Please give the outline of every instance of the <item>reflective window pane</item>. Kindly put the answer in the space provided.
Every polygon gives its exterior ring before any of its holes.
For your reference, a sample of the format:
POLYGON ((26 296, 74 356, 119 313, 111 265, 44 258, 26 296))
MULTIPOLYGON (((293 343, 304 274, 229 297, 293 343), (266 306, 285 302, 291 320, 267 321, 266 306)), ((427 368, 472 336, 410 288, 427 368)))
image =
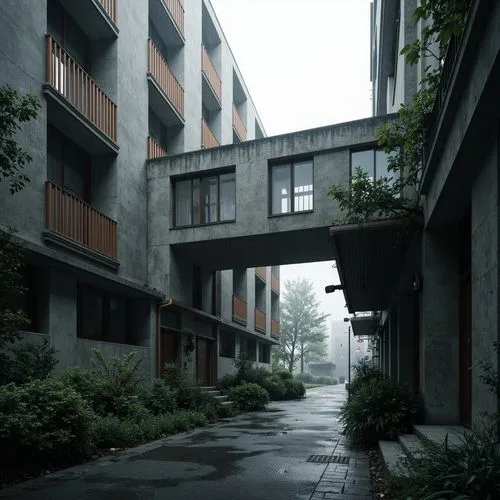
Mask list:
POLYGON ((308 161, 294 164, 294 211, 297 212, 313 209, 313 166, 312 162, 308 161))
POLYGON ((368 150, 366 151, 353 152, 351 155, 351 175, 355 175, 357 167, 361 167, 363 171, 367 173, 369 177, 373 180, 374 178, 374 150, 368 150))
POLYGON ((202 179, 202 186, 204 205, 204 223, 217 222, 218 194, 218 177, 209 177, 202 179))
POLYGON ((228 174, 224 174, 220 176, 220 213, 221 221, 234 220, 236 215, 235 202, 235 173, 230 173, 228 174))
POLYGON ((192 203, 191 180, 187 180, 185 181, 178 181, 175 186, 175 221, 177 226, 192 225, 192 203))
POLYGON ((196 177, 193 181, 192 197, 193 195, 193 224, 197 225, 202 223, 201 216, 201 211, 200 204, 201 206, 200 195, 200 179, 196 177))
POLYGON ((390 173, 388 170, 388 155, 384 151, 380 150, 376 150, 376 178, 379 179, 385 177, 389 178, 393 183, 395 179, 395 172, 391 171, 390 173))
POLYGON ((272 186, 271 188, 272 214, 280 214, 289 213, 291 210, 291 195, 290 188, 291 184, 290 173, 290 165, 281 165, 272 167, 271 172, 271 180, 272 186))

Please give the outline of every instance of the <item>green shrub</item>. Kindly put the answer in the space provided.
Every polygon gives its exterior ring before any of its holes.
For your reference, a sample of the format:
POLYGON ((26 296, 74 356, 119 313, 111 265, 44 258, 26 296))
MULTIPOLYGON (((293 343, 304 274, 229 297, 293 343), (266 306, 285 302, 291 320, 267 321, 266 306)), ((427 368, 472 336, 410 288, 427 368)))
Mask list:
POLYGON ((46 338, 40 346, 32 343, 26 343, 13 347, 6 352, 0 353, 0 386, 11 382, 20 385, 28 382, 34 379, 45 379, 49 377, 57 364, 57 360, 55 356, 57 351, 54 347, 50 347, 46 338))
POLYGON ((285 394, 284 399, 289 400, 302 398, 305 394, 306 390, 304 385, 301 381, 293 379, 287 379, 283 381, 285 388, 285 394))
POLYGON ((286 381, 284 380, 289 380, 293 378, 293 374, 287 370, 279 370, 274 372, 274 374, 278 376, 281 380, 286 381))
POLYGON ((229 392, 229 390, 239 384, 236 375, 227 373, 229 374, 225 374, 218 382, 217 385, 218 389, 224 392, 225 393, 229 392))
POLYGON ((339 383, 339 382, 338 378, 334 377, 332 377, 332 385, 338 385, 339 383))
POLYGON ((298 373, 295 378, 298 380, 303 382, 304 383, 314 383, 314 378, 312 374, 308 373, 298 373))
POLYGON ((93 418, 93 413, 88 405, 79 394, 59 380, 53 379, 35 380, 22 386, 9 385, 0 387, 0 461, 7 460, 9 464, 71 461, 83 457, 88 449, 90 428, 93 418))
POLYGON ((103 417, 98 417, 92 425, 92 442, 95 447, 99 449, 118 448, 123 448, 132 446, 140 441, 141 437, 141 431, 138 423, 124 420, 112 415, 108 415, 103 417))
POLYGON ((192 386, 183 386, 177 390, 177 406, 179 409, 200 412, 204 414, 209 421, 214 421, 217 419, 219 406, 216 400, 212 395, 198 387, 192 386))
POLYGON ((155 379, 151 388, 144 391, 140 399, 147 410, 156 415, 160 414, 171 413, 177 408, 177 392, 166 384, 164 379, 155 379))
POLYGON ((365 384, 370 381, 374 379, 382 379, 381 373, 379 369, 371 365, 369 361, 362 360, 357 363, 353 365, 353 369, 354 375, 350 383, 349 390, 349 397, 353 397, 360 388, 365 384))
POLYGON ((460 438, 460 443, 456 445, 450 445, 447 440, 443 443, 425 442, 423 449, 419 457, 409 469, 408 476, 401 480, 393 481, 392 488, 393 497, 403 499, 412 498, 426 500, 451 499, 469 499, 478 500, 498 498, 500 490, 500 449, 497 442, 497 433, 493 429, 473 434, 467 431, 460 438))
POLYGON ((178 363, 171 362, 169 363, 165 363, 162 374, 162 378, 164 379, 166 384, 173 389, 177 389, 186 384, 186 376, 182 368, 178 363))
POLYGON ((265 378, 260 385, 267 391, 271 400, 275 401, 279 401, 284 400, 287 392, 285 384, 281 377, 274 373, 265 378))
POLYGON ((58 378, 65 384, 70 387, 78 393, 85 400, 86 400, 93 410, 100 415, 104 414, 103 401, 105 398, 102 394, 103 389, 100 380, 89 370, 76 366, 65 369, 58 378))
POLYGON ((388 379, 373 378, 361 386, 340 411, 340 421, 344 426, 344 432, 346 436, 358 442, 373 443, 380 439, 396 439, 398 435, 409 431, 421 412, 419 402, 403 387, 388 379))
POLYGON ((237 409, 244 411, 255 411, 264 409, 269 402, 269 394, 264 388, 257 384, 244 382, 244 383, 231 389, 230 393, 230 397, 237 409))

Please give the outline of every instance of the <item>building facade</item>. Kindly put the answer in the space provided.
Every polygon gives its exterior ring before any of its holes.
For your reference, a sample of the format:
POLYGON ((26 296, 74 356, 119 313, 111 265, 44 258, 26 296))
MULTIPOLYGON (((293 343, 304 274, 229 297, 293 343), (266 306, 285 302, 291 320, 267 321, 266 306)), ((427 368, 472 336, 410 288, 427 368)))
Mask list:
MULTIPOLYGON (((206 272, 194 266, 187 270, 190 293, 179 298, 172 293, 167 280, 151 280, 151 276, 168 275, 170 270, 155 270, 155 246, 148 220, 148 186, 145 163, 150 159, 265 137, 264 129, 209 0, 41 0, 36 2, 7 0, 0 3, 1 61, 0 84, 39 96, 41 107, 37 119, 26 125, 18 140, 34 157, 25 172, 31 180, 23 191, 11 197, 4 183, 0 186, 0 225, 15 228, 27 251, 26 281, 29 291, 23 299, 31 320, 30 333, 24 336, 36 341, 47 337, 58 352, 58 369, 75 364, 88 365, 92 348, 99 348, 108 356, 136 351, 143 359, 144 372, 153 377, 166 361, 179 361, 199 382, 212 383, 224 373, 233 369, 233 360, 241 350, 265 367, 270 367, 270 347, 279 336, 279 267, 206 272)), ((229 205, 220 213, 216 200, 235 187, 233 178, 205 178, 199 193, 199 223, 215 223, 232 212, 229 205)))

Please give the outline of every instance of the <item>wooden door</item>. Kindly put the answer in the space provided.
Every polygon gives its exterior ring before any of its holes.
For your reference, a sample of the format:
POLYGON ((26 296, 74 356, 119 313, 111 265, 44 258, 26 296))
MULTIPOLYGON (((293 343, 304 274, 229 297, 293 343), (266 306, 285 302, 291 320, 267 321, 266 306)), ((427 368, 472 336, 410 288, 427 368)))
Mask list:
POLYGON ((163 327, 161 328, 160 363, 160 369, 162 370, 165 363, 172 362, 176 362, 179 356, 178 347, 179 347, 178 336, 177 332, 173 332, 167 328, 163 327))
POLYGON ((197 381, 202 385, 209 385, 210 381, 210 374, 209 370, 210 368, 209 351, 208 340, 204 338, 197 337, 196 344, 196 361, 197 381))

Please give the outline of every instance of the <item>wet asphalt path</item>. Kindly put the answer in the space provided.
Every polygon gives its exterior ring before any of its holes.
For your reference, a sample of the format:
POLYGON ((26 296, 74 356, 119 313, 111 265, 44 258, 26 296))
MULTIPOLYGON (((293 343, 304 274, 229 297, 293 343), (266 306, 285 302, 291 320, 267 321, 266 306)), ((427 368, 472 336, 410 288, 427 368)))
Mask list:
MULTIPOLYGON (((354 498, 343 494, 338 496, 323 489, 329 470, 341 470, 342 477, 347 476, 347 467, 305 462, 312 455, 330 455, 341 445, 340 426, 336 417, 345 397, 344 386, 331 386, 308 390, 306 399, 290 402, 272 403, 266 411, 238 416, 198 430, 167 438, 31 481, 10 489, 0 491, 0 498, 31 500, 111 500, 188 499, 219 500, 225 499, 244 500, 260 499, 281 500, 320 498, 354 498)), ((343 448, 343 454, 352 453, 351 466, 355 465, 356 452, 343 448)), ((360 464, 367 465, 360 455, 360 464)), ((370 497, 356 496, 359 500, 370 497)))

